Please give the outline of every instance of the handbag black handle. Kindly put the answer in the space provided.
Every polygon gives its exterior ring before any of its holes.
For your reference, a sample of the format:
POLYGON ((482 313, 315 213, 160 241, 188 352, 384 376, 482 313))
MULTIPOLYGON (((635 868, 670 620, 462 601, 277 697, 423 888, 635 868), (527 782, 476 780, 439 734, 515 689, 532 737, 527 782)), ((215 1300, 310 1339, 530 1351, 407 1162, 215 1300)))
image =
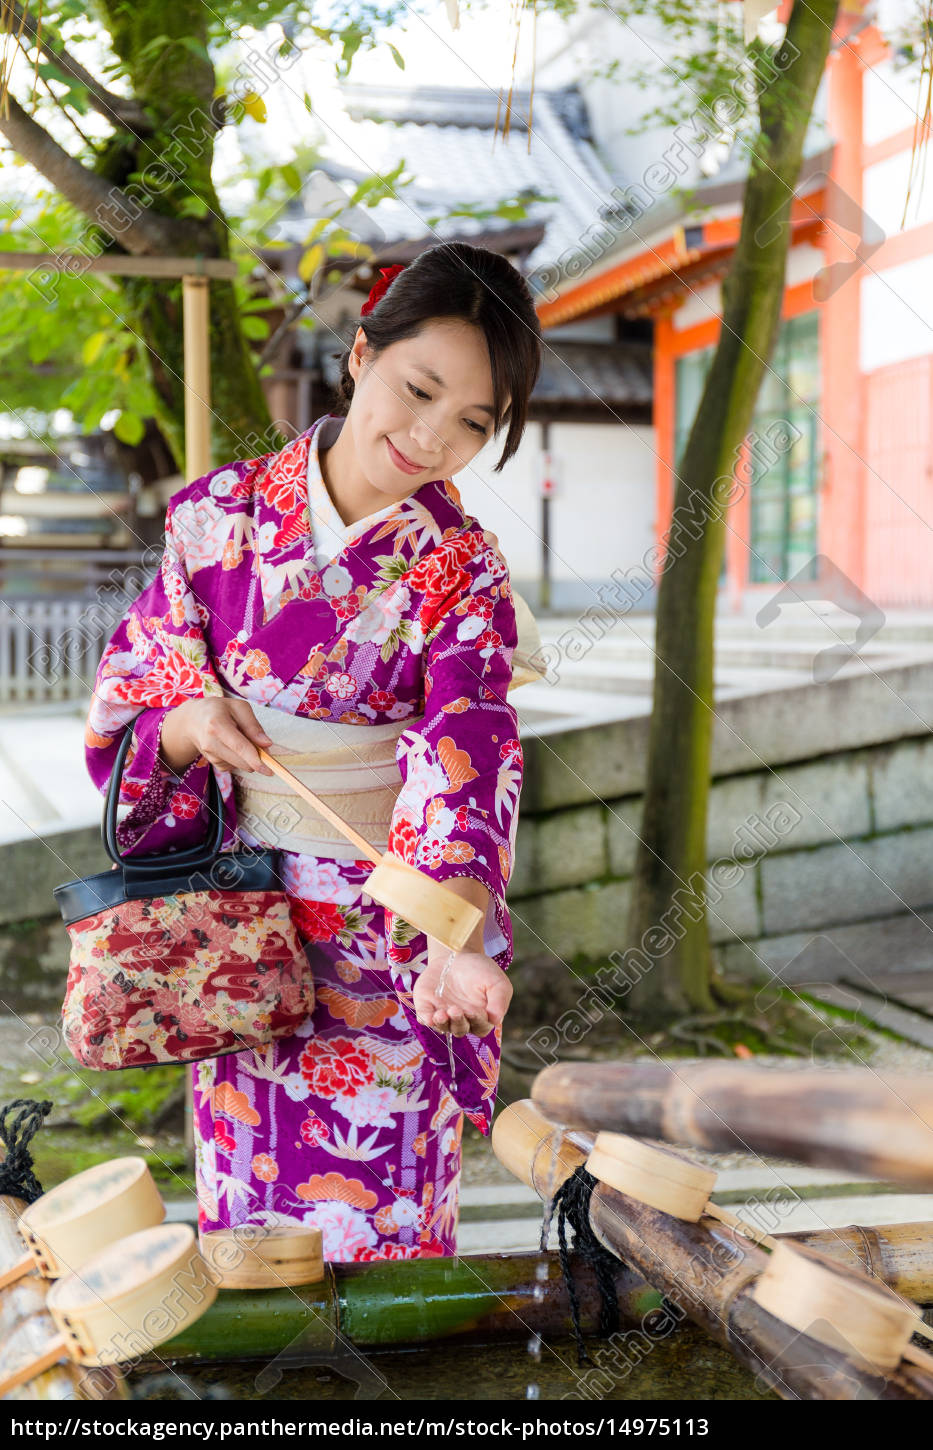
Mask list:
POLYGON ((130 876, 140 873, 150 876, 164 874, 173 876, 190 868, 209 868, 221 851, 225 826, 223 798, 212 766, 209 775, 208 810, 218 822, 212 838, 183 851, 173 851, 126 859, 121 855, 116 834, 116 817, 123 767, 133 735, 132 723, 125 729, 110 778, 102 822, 103 844, 110 858, 130 876))

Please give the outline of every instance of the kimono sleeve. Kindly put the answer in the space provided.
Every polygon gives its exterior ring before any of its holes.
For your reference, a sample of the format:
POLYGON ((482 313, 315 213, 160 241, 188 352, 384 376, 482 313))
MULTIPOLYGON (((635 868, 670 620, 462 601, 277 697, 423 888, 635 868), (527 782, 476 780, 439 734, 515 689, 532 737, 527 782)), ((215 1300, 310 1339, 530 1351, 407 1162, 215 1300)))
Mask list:
MULTIPOLYGON (((117 841, 123 855, 146 855, 190 847, 208 838, 207 789, 211 764, 201 755, 179 775, 165 765, 159 752, 164 721, 171 709, 188 699, 224 693, 212 664, 204 629, 208 606, 196 598, 184 566, 184 541, 174 524, 173 512, 180 500, 195 497, 200 479, 171 496, 166 513, 165 544, 158 574, 130 605, 110 637, 99 664, 85 730, 86 765, 94 785, 105 796, 124 731, 130 728, 134 738, 124 765, 117 805, 132 806, 117 826, 117 841)), ((230 773, 218 772, 225 814, 224 850, 235 841, 235 810, 230 773)))
POLYGON ((444 594, 430 591, 439 580, 429 580, 419 614, 425 630, 424 659, 425 710, 422 724, 401 734, 397 755, 403 783, 393 814, 389 848, 438 881, 463 876, 477 878, 491 893, 483 948, 505 968, 512 960, 512 932, 504 895, 513 866, 522 765, 516 711, 507 701, 512 655, 517 642, 516 618, 505 561, 494 549, 485 548, 463 560, 446 561, 441 577, 444 594))

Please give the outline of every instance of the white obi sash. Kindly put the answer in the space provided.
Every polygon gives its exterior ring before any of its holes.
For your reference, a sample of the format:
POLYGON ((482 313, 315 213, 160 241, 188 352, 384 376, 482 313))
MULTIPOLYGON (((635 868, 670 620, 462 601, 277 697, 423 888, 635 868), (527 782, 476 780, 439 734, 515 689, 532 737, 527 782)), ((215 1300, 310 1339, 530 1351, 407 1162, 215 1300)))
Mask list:
MULTIPOLYGON (((398 739, 404 730, 418 727, 425 717, 417 716, 379 726, 356 726, 304 717, 250 702, 251 710, 276 748, 276 758, 381 852, 386 850, 393 808, 403 782, 395 756, 398 739)), ((238 770, 232 773, 239 828, 246 845, 271 846, 288 851, 339 860, 359 860, 358 850, 278 776, 238 770)), ((491 897, 484 925, 484 950, 492 956, 506 947, 506 939, 499 926, 491 897)))
MULTIPOLYGON (((404 730, 420 725, 423 715, 381 725, 361 726, 309 718, 250 702, 251 711, 274 745, 276 758, 381 852, 387 849, 392 812, 403 783, 396 759, 397 741, 404 730)), ((232 773, 238 822, 258 845, 342 860, 358 860, 360 851, 289 786, 275 775, 236 770, 232 773)))

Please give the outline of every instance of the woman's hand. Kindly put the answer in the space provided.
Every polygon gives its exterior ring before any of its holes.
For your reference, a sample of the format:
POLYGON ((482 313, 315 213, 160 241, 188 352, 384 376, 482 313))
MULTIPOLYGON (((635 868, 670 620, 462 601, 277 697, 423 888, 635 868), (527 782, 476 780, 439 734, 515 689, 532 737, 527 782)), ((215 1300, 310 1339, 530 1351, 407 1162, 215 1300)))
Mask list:
POLYGON ((438 988, 445 963, 437 959, 431 960, 418 976, 413 987, 413 999, 417 1020, 424 1026, 459 1037, 471 1033, 479 1037, 485 1036, 502 1022, 512 997, 512 986, 502 968, 493 959, 478 951, 461 951, 455 955, 444 982, 443 996, 439 996, 438 988))
POLYGON ((163 723, 160 746, 161 757, 169 769, 178 773, 203 755, 210 763, 225 771, 246 770, 272 775, 273 771, 260 760, 257 746, 267 747, 274 742, 260 727, 247 700, 215 696, 190 699, 168 712, 163 723))

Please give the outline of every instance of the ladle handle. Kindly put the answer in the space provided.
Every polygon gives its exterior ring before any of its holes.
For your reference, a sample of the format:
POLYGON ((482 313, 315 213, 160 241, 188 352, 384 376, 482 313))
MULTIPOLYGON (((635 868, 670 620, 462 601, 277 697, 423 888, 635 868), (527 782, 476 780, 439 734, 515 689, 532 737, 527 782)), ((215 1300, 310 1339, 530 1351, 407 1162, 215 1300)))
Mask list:
POLYGON ((35 1260, 29 1252, 0 1272, 0 1289, 5 1288, 26 1275, 33 1269, 37 1267, 35 1260))
POLYGON ((761 1233, 756 1229, 746 1223, 727 1209, 708 1201, 703 1211, 704 1215, 713 1217, 752 1241, 769 1250, 773 1250, 776 1246, 778 1241, 771 1235, 761 1233))
POLYGON ((334 811, 321 800, 291 772, 261 747, 257 747, 260 758, 273 772, 286 782, 347 839, 359 850, 360 854, 377 865, 383 860, 382 854, 334 811))
POLYGON ((0 1378, 0 1399, 16 1388, 54 1366, 59 1360, 70 1357, 68 1342, 64 1335, 59 1334, 52 1339, 41 1353, 0 1378))

